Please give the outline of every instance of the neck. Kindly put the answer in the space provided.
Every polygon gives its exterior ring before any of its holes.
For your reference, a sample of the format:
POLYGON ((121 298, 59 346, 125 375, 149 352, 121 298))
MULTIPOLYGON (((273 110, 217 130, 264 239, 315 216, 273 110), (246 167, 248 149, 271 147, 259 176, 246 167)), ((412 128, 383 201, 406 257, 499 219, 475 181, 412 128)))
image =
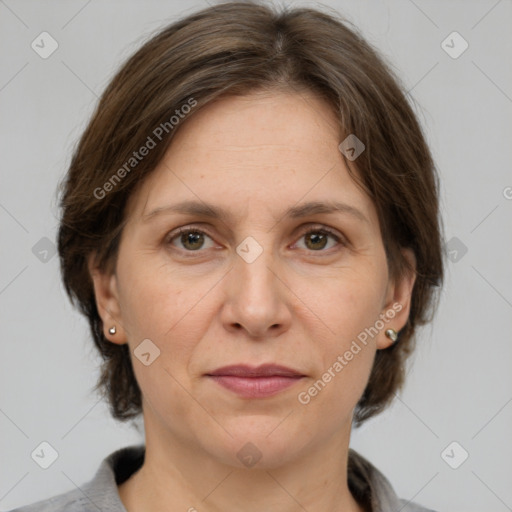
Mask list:
POLYGON ((223 512, 242 509, 246 512, 259 512, 265 509, 277 512, 302 512, 312 510, 316 512, 362 512, 363 510, 350 493, 347 482, 348 447, 350 434, 350 425, 347 432, 338 433, 320 446, 314 446, 302 452, 297 458, 285 464, 259 470, 257 463, 253 468, 240 468, 224 463, 183 439, 158 431, 158 427, 150 422, 146 423, 146 452, 143 466, 125 482, 119 486, 119 494, 128 512, 181 510, 191 512, 223 512))

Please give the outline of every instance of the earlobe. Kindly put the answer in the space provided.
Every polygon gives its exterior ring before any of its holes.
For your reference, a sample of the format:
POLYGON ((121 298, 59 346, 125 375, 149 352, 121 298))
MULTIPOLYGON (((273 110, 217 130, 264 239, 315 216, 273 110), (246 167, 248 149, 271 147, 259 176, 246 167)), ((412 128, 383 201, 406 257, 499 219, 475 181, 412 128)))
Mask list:
POLYGON ((412 295, 416 278, 416 260, 414 252, 408 248, 400 249, 410 268, 405 270, 388 288, 388 293, 385 307, 381 315, 385 324, 377 339, 377 349, 386 349, 395 343, 399 337, 400 330, 407 324, 410 312, 412 295))
POLYGON ((95 265, 94 255, 90 255, 88 259, 88 267, 93 285, 96 304, 98 311, 103 323, 104 336, 110 341, 117 344, 123 344, 127 342, 126 333, 122 325, 122 317, 118 294, 117 278, 115 273, 103 271, 95 265))

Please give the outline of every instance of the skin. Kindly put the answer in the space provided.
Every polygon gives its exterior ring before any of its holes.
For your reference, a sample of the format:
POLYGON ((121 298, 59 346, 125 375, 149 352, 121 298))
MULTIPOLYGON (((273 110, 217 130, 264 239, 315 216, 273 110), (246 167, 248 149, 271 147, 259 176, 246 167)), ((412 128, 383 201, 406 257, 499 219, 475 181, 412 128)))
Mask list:
MULTIPOLYGON (((146 440, 146 457, 143 467, 118 488, 121 499, 129 512, 181 510, 216 511, 362 511, 347 487, 347 460, 353 411, 367 383, 376 350, 384 350, 392 343, 383 332, 390 327, 398 331, 407 323, 414 274, 395 280, 390 279, 375 206, 350 177, 340 151, 336 120, 328 105, 310 93, 270 92, 223 98, 195 113, 183 123, 165 157, 130 201, 114 274, 101 272, 90 262, 97 304, 108 340, 130 346, 135 374, 143 395, 143 412, 146 440), (238 363, 257 365, 271 362, 297 369, 306 377, 273 397, 249 399, 240 397, 203 375, 222 366, 238 363), (374 324, 394 304, 400 304, 402 308, 306 406, 298 402, 298 394, 308 390, 350 346, 359 333, 374 324), (184 200, 199 200, 226 208, 234 217, 224 220, 174 213, 162 214, 144 222, 143 216, 154 209, 184 200), (313 201, 339 200, 356 208, 367 218, 366 222, 346 213, 322 213, 294 219, 283 216, 288 207, 313 201), (149 339, 160 349, 160 356, 146 367, 132 353, 143 339, 149 339), (250 264, 235 251, 247 236, 253 237, 264 251, 250 264), (262 455, 255 467, 245 467, 236 455, 250 441, 262 455), (206 231, 195 243, 171 233, 183 225, 206 231), (342 241, 329 236, 326 243, 304 232, 309 228, 332 228, 342 241), (118 332, 113 336, 107 330, 114 324, 118 332)), ((413 253, 403 251, 414 266, 413 253)))

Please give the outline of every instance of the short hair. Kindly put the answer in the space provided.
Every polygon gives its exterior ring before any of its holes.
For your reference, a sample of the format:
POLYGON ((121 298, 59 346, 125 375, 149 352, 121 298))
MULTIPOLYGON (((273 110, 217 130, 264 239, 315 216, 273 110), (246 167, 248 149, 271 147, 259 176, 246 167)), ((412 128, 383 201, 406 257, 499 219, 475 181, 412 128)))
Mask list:
POLYGON ((407 92, 389 65, 349 22, 336 15, 310 8, 278 9, 255 2, 227 2, 205 8, 167 26, 149 39, 124 63, 105 90, 73 153, 68 171, 59 186, 61 214, 58 238, 62 280, 70 300, 87 317, 95 344, 102 357, 101 372, 95 389, 107 400, 114 418, 124 422, 142 413, 142 396, 133 371, 128 344, 118 345, 106 339, 96 304, 93 285, 87 263, 88 256, 95 252, 97 265, 103 270, 114 271, 125 218, 127 201, 162 159, 176 132, 200 109, 221 96, 241 96, 260 91, 312 92, 328 104, 337 118, 341 138, 353 133, 365 144, 365 150, 349 166, 350 175, 372 200, 377 212, 390 275, 397 278, 412 269, 399 249, 410 247, 416 256, 416 277, 408 320, 395 343, 389 349, 377 351, 368 383, 355 409, 354 421, 358 425, 387 406, 404 382, 404 362, 414 347, 416 327, 431 321, 438 302, 438 294, 443 278, 442 228, 439 215, 437 172, 420 125, 407 98, 407 92), (148 143, 150 138, 157 143, 141 160, 131 160, 134 151, 148 143))

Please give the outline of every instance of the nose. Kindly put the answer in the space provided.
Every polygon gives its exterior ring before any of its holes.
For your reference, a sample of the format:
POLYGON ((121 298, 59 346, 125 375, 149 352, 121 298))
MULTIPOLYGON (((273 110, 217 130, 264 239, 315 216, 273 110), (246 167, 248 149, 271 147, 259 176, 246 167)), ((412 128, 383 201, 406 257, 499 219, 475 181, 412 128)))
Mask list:
POLYGON ((233 332, 245 331, 246 335, 252 339, 263 340, 276 337, 289 329, 291 322, 290 299, 290 291, 284 281, 270 251, 265 250, 253 261, 249 263, 237 254, 233 267, 226 277, 225 286, 225 298, 221 315, 222 323, 227 330, 233 332))

